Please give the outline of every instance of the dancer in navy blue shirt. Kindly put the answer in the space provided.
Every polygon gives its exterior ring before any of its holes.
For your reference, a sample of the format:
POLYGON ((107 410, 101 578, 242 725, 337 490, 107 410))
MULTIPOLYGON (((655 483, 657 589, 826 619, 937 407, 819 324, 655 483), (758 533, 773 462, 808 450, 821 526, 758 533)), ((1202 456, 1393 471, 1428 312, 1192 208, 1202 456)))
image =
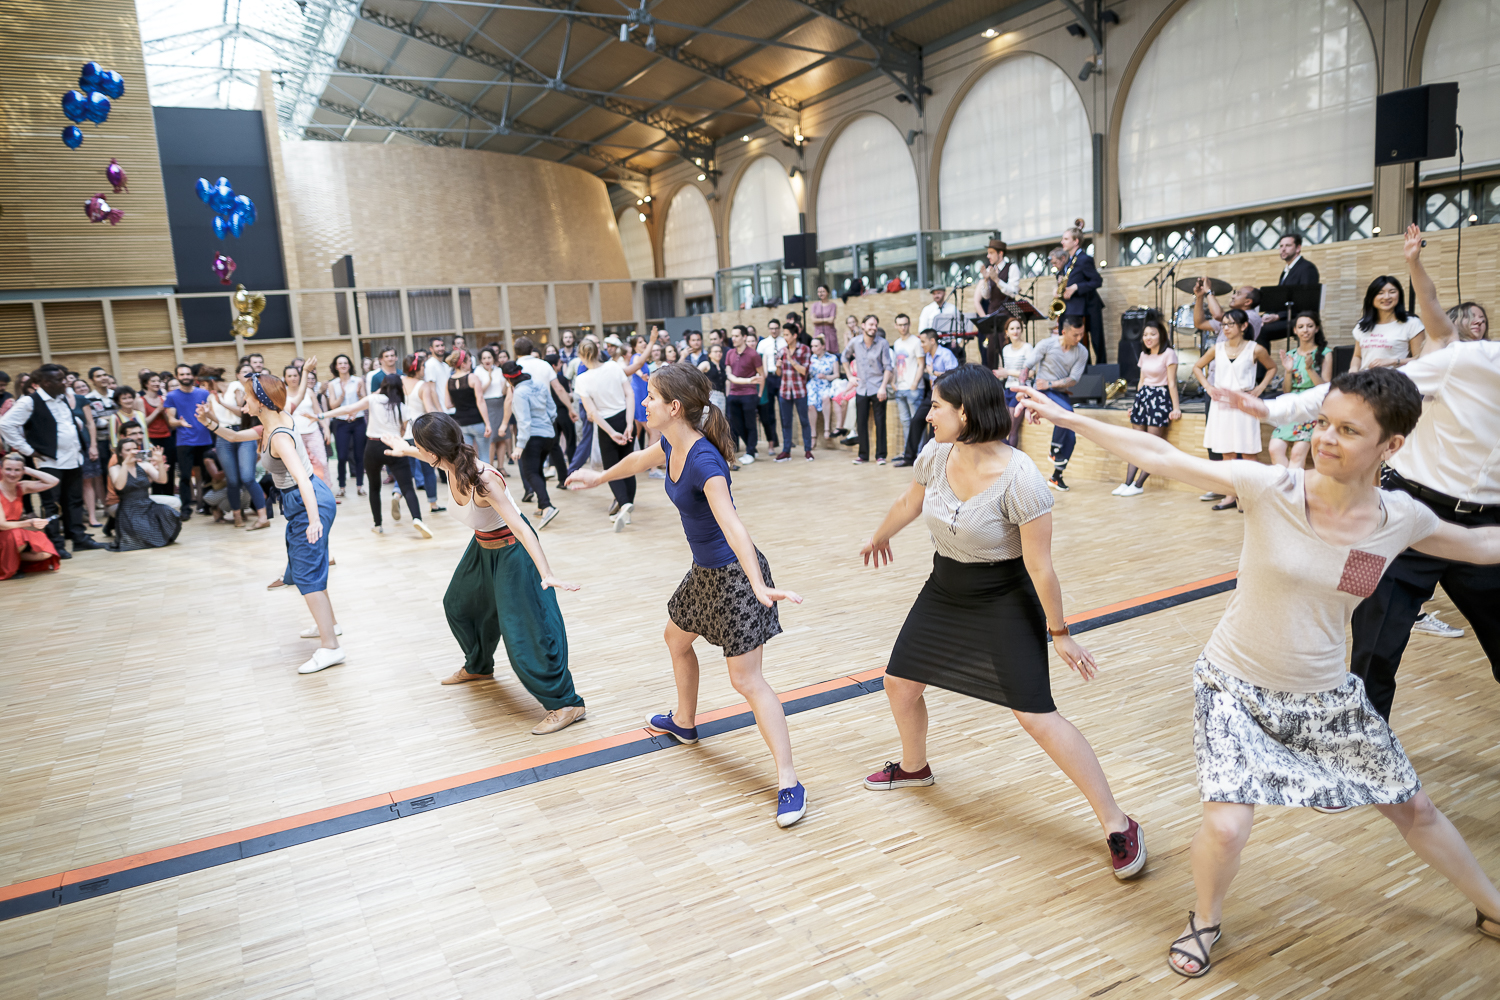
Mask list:
POLYGON ((800 604, 803 598, 792 592, 776 589, 766 557, 756 549, 734 506, 730 490, 730 465, 734 452, 727 419, 710 401, 711 383, 702 372, 686 364, 670 364, 653 373, 645 403, 648 427, 660 435, 655 445, 635 452, 602 473, 582 468, 567 477, 568 488, 583 489, 666 465, 665 493, 678 508, 695 563, 668 603, 669 621, 664 636, 672 658, 678 698, 675 710, 649 718, 648 727, 687 744, 698 742, 696 722, 700 666, 692 643, 700 635, 724 651, 732 685, 749 703, 776 764, 779 786, 777 824, 786 828, 803 818, 807 796, 795 773, 783 705, 761 672, 764 642, 781 632, 776 602, 786 600, 800 604))

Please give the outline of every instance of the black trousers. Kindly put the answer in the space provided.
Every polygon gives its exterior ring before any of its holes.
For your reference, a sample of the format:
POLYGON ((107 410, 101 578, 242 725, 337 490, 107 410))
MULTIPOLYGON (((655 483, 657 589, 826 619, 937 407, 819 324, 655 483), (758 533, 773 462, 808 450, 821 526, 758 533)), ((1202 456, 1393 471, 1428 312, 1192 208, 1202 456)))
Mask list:
POLYGON ((364 482, 363 454, 366 446, 365 420, 362 413, 358 419, 337 419, 332 422, 337 456, 338 485, 341 490, 347 487, 347 471, 352 468, 357 486, 363 486, 364 482))
POLYGON ((908 466, 914 464, 919 453, 922 441, 928 429, 926 422, 931 406, 931 392, 929 388, 911 418, 907 438, 904 445, 903 457, 908 466))
POLYGON ((1103 317, 1102 303, 1096 299, 1087 305, 1085 312, 1090 340, 1093 346, 1094 364, 1107 364, 1106 338, 1103 317))
POLYGON ((559 412, 553 423, 556 434, 556 439, 565 457, 565 464, 557 469, 561 480, 566 478, 566 471, 577 448, 577 431, 570 414, 566 413, 560 406, 559 412))
POLYGON ((57 514, 57 519, 50 522, 44 531, 59 548, 66 536, 76 542, 87 538, 84 527, 82 496, 82 467, 68 469, 42 468, 38 470, 59 478, 56 486, 41 492, 42 516, 47 517, 57 514))
MULTIPOLYGON (((1485 566, 1442 560, 1409 549, 1396 557, 1381 578, 1374 593, 1358 605, 1351 619, 1353 644, 1350 670, 1364 680, 1368 697, 1378 712, 1389 720, 1396 688, 1395 676, 1423 604, 1432 597, 1438 583, 1469 622, 1491 664, 1493 674, 1500 682, 1500 566, 1485 566)), ((1460 514, 1429 503, 1429 507, 1444 520, 1467 526, 1500 525, 1500 510, 1460 514)))
POLYGON ((557 437, 529 437, 520 457, 520 473, 523 485, 527 493, 534 493, 538 507, 543 510, 552 506, 543 473, 543 464, 548 455, 557 449, 557 437))
POLYGON ((195 466, 203 470, 203 483, 206 487, 208 478, 206 469, 202 466, 204 457, 213 451, 213 444, 195 445, 183 445, 179 444, 177 448, 176 462, 179 480, 178 487, 182 504, 180 515, 183 519, 190 517, 194 509, 194 495, 192 471, 195 466))
MULTIPOLYGON (((632 447, 629 441, 623 445, 617 444, 611 436, 600 432, 599 440, 601 463, 606 470, 612 468, 630 453, 632 447)), ((608 484, 616 501, 620 503, 633 503, 636 495, 636 480, 634 476, 626 479, 612 481, 608 484)), ((614 430, 623 434, 627 426, 626 413, 622 412, 604 418, 605 422, 614 430)))
POLYGON ((150 438, 147 443, 148 452, 150 447, 162 447, 166 460, 166 481, 160 484, 152 483, 149 491, 155 495, 176 495, 176 450, 175 435, 168 435, 160 438, 150 438))
POLYGON ((776 419, 781 378, 778 374, 767 374, 764 398, 757 403, 760 422, 765 431, 769 449, 774 451, 780 448, 780 438, 778 434, 776 419))
POLYGON ((404 457, 391 457, 386 454, 386 445, 378 439, 367 439, 363 459, 363 468, 370 479, 371 487, 368 494, 374 525, 378 527, 382 525, 382 469, 389 470, 414 519, 420 519, 422 515, 411 469, 411 461, 404 457))
POLYGON ((874 416, 876 445, 875 458, 880 461, 887 457, 887 433, 886 416, 887 402, 874 395, 866 396, 857 394, 855 398, 856 406, 856 429, 859 435, 858 456, 861 460, 869 460, 869 429, 868 424, 870 417, 874 416))
POLYGON ((726 396, 727 414, 733 436, 742 443, 746 454, 755 457, 757 449, 757 435, 756 424, 758 396, 748 395, 730 395, 726 396))

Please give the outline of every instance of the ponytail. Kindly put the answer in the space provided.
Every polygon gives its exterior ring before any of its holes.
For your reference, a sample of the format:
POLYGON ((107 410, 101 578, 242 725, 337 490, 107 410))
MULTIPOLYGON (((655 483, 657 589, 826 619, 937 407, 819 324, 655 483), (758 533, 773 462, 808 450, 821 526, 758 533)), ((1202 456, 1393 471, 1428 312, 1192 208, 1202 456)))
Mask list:
POLYGON ((481 475, 476 449, 464 440, 460 426, 452 416, 441 412, 431 412, 417 417, 412 426, 414 440, 422 448, 451 466, 454 480, 461 490, 477 496, 489 496, 481 475))
POLYGON ((651 375, 651 381, 664 401, 679 403, 682 408, 681 415, 683 420, 700 431, 717 449, 728 463, 734 464, 734 448, 732 435, 725 414, 710 402, 711 384, 707 376, 697 368, 686 364, 671 364, 662 367, 651 375))
POLYGON ((726 416, 717 406, 710 403, 705 409, 701 429, 704 434, 717 449, 731 466, 735 461, 733 437, 726 416))

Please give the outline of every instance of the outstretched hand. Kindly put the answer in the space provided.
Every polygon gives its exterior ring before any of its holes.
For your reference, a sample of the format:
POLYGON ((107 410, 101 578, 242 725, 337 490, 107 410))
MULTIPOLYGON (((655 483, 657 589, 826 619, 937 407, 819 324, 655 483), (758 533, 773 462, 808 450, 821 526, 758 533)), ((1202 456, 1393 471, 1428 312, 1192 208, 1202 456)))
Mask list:
POLYGON ((380 436, 380 440, 386 447, 386 455, 392 457, 401 457, 409 455, 405 440, 397 435, 388 433, 380 436))
POLYGON ((566 591, 577 591, 581 589, 581 585, 576 583, 561 581, 552 576, 546 576, 541 578, 541 586, 543 590, 553 588, 566 591))
POLYGON ((1060 424, 1066 419, 1069 412, 1043 393, 1032 387, 1021 385, 1014 390, 1021 405, 1026 408, 1031 423, 1044 418, 1055 424, 1060 424))
POLYGON ((1239 390, 1227 389, 1212 385, 1207 387, 1207 391, 1214 403, 1232 407, 1259 419, 1264 419, 1270 415, 1268 405, 1258 397, 1250 393, 1239 390))
POLYGON ((1415 223, 1410 223, 1407 228, 1404 237, 1403 256, 1410 263, 1415 263, 1419 261, 1423 240, 1421 232, 1415 223))
POLYGON ((761 604, 767 607, 772 607, 776 603, 782 601, 789 601, 795 604, 803 604, 803 598, 794 592, 788 590, 770 589, 761 589, 756 595, 761 604))
POLYGON ((894 562, 889 539, 877 543, 872 537, 864 542, 860 551, 864 565, 869 566, 873 564, 874 569, 894 562))
POLYGON ((571 490, 580 490, 589 489, 597 486, 602 478, 602 473, 589 469, 580 468, 568 476, 564 483, 564 487, 571 490))

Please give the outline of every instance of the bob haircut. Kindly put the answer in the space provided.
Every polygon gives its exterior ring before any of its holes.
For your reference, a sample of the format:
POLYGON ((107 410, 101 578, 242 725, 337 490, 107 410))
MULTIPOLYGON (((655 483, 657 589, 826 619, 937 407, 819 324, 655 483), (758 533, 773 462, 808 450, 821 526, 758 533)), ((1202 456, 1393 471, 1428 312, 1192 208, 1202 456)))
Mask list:
POLYGON ((1011 430, 1011 416, 1006 404, 1001 380, 997 379, 992 371, 979 364, 967 363, 948 372, 934 382, 933 389, 949 405, 963 410, 966 424, 957 439, 960 443, 973 444, 1006 440, 1011 430))

